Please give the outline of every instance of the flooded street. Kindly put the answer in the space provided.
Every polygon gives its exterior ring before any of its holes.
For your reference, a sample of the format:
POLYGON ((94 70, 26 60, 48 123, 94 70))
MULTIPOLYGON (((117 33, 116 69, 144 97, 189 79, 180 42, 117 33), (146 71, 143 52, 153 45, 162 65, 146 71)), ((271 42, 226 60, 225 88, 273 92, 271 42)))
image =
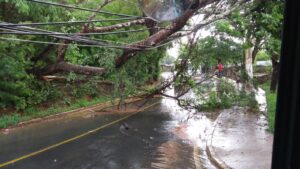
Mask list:
MULTIPOLYGON (((158 103, 152 107, 123 120, 119 121, 96 132, 89 132, 92 130, 116 120, 125 117, 128 113, 117 114, 111 113, 107 113, 90 116, 77 116, 33 124, 25 127, 15 129, 8 132, 0 134, 0 165, 9 161, 14 161, 2 168, 25 169, 38 169, 42 168, 49 169, 102 169, 139 169, 143 168, 164 169, 214 169, 207 157, 206 150, 206 140, 211 132, 212 126, 217 114, 213 113, 202 113, 183 110, 178 106, 176 101, 166 98, 150 100, 147 104, 158 103), (51 147, 52 146, 74 137, 75 139, 57 146, 51 147), (83 133, 89 133, 86 135, 75 138, 83 133)), ((137 101, 136 105, 142 104, 137 101)))
MULTIPOLYGON (((3 168, 30 168, 32 169, 44 167, 43 168, 101 168, 134 168, 138 169, 143 168, 213 168, 207 159, 205 151, 206 138, 209 132, 212 121, 203 114, 184 111, 179 108, 173 100, 167 99, 161 99, 159 104, 149 110, 137 114, 122 122, 116 124, 95 133, 28 158, 18 161, 3 168)), ((92 118, 76 117, 69 119, 64 119, 36 124, 26 127, 10 131, 9 133, 0 135, 0 159, 1 163, 12 160, 54 144, 61 141, 75 136, 116 119, 121 115, 111 115, 100 115, 92 118)))
MULTIPOLYGON (((272 136, 266 133, 266 121, 263 115, 248 113, 245 108, 234 107, 214 112, 200 112, 182 109, 178 104, 176 100, 164 97, 146 100, 136 100, 123 106, 121 110, 117 110, 114 106, 104 109, 96 106, 81 110, 76 113, 72 113, 57 119, 49 120, 3 131, 0 135, 0 168, 13 169, 99 169, 216 169, 209 159, 207 152, 211 155, 212 151, 235 168, 241 165, 249 166, 249 163, 256 167, 256 159, 251 157, 266 158, 259 165, 268 167, 271 155, 272 136), (262 152, 253 156, 253 152, 262 152), (255 147, 248 142, 255 142, 255 147), (243 142, 238 138, 245 138, 243 142), (247 138, 254 136, 255 132, 257 137, 247 138)), ((165 92, 169 95, 174 95, 175 90, 171 88, 165 92)), ((189 92, 184 97, 193 97, 195 93, 189 92)), ((163 73, 163 78, 170 77, 171 73, 163 73)), ((257 96, 261 97, 265 94, 261 93, 257 96)), ((264 106, 263 101, 259 106, 264 106)))

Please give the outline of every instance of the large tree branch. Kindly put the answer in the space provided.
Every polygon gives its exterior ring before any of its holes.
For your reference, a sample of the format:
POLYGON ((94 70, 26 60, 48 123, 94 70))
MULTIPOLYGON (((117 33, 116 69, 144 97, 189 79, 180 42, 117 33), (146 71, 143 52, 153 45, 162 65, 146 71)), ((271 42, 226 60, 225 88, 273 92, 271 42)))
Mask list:
POLYGON ((98 27, 90 28, 84 31, 87 32, 93 32, 97 33, 113 31, 119 29, 132 26, 135 25, 144 25, 146 19, 136 19, 138 20, 134 20, 123 23, 121 23, 109 26, 103 27, 98 27))
MULTIPOLYGON (((65 45, 58 48, 57 62, 60 62, 64 60, 65 54, 69 46, 70 45, 65 45)), ((101 5, 96 9, 97 11, 100 10, 107 5, 113 1, 114 0, 106 0, 101 4, 103 5, 101 5)), ((89 16, 88 21, 92 20, 96 16, 96 12, 94 12, 89 16)), ((81 32, 81 33, 85 32, 85 30, 89 25, 90 24, 85 24, 82 29, 81 32)), ((67 40, 64 41, 65 44, 69 44, 71 42, 67 40)))
POLYGON ((184 37, 196 32, 204 27, 214 23, 217 21, 224 19, 226 19, 233 11, 238 9, 242 4, 247 2, 247 0, 244 0, 237 2, 235 5, 230 8, 226 10, 221 12, 219 11, 216 13, 213 12, 214 11, 209 11, 211 12, 210 17, 208 17, 202 21, 198 23, 193 27, 191 29, 187 30, 184 32, 177 32, 169 37, 167 40, 167 42, 172 41, 178 39, 182 37, 184 37))
MULTIPOLYGON (((194 11, 188 11, 181 17, 175 21, 169 26, 167 28, 160 31, 146 39, 135 44, 130 45, 130 47, 145 49, 148 46, 154 46, 158 43, 168 38, 169 36, 178 31, 185 26, 186 23, 188 19, 192 16, 194 11)), ((116 66, 117 68, 121 67, 124 63, 135 55, 136 50, 125 50, 121 56, 117 58, 116 62, 116 66)))
POLYGON ((158 26, 157 28, 158 22, 155 21, 150 19, 146 19, 148 20, 145 20, 145 25, 149 30, 148 29, 149 33, 150 37, 151 36, 159 31, 158 26))
MULTIPOLYGON (((151 46, 155 46, 167 40, 171 37, 177 34, 174 34, 181 30, 185 26, 188 21, 199 9, 216 2, 218 0, 199 0, 199 2, 195 5, 182 16, 175 20, 166 28, 159 31, 155 30, 151 36, 139 42, 125 46, 129 49, 123 49, 123 54, 116 59, 115 62, 116 67, 119 68, 130 59, 134 57, 138 51, 145 50, 151 46)), ((88 31, 92 31, 105 32, 110 31, 126 27, 133 25, 139 25, 139 24, 148 26, 156 23, 150 23, 144 19, 140 19, 110 26, 97 28, 88 31)), ((195 26, 193 30, 188 33, 194 32, 202 27, 222 18, 229 13, 227 11, 223 12, 222 14, 209 17, 205 20, 199 24, 195 26)), ((57 64, 66 63, 64 60, 64 55, 67 48, 67 45, 61 47, 58 53, 58 57, 57 64)), ((72 69, 70 68, 63 70, 56 67, 53 72, 60 70, 64 71, 72 69)), ((76 70, 77 72, 88 73, 85 71, 78 71, 83 69, 81 68, 76 70)), ((106 72, 102 68, 96 68, 98 72, 99 70, 97 69, 101 69, 100 73, 101 72, 106 72)), ((94 18, 93 14, 89 19, 94 18)), ((113 1, 111 0, 106 0, 106 2, 113 1)), ((86 31, 84 27, 82 31, 86 31)), ((94 70, 89 68, 88 70, 94 70)), ((69 66, 64 65, 68 68, 69 66)))
MULTIPOLYGON (((105 0, 102 5, 101 5, 96 9, 99 10, 103 8, 110 3, 114 1, 115 0, 105 0)), ((95 18, 97 13, 95 12, 91 15, 90 15, 88 19, 89 21, 94 19, 95 18)), ((90 25, 91 24, 85 24, 83 28, 83 31, 81 32, 85 32, 85 30, 87 30, 90 25)))
MULTIPOLYGON (((188 11, 181 17, 175 21, 169 26, 167 28, 160 31, 142 41, 138 42, 134 44, 130 45, 130 47, 145 49, 148 46, 154 46, 158 43, 168 38, 169 36, 178 31, 185 25, 188 19, 192 16, 194 11, 188 11)), ((124 50, 123 54, 116 59, 115 63, 117 68, 121 67, 126 61, 133 57, 134 57, 137 51, 138 50, 132 50, 128 49, 130 50, 124 50)))
POLYGON ((100 75, 100 76, 106 73, 106 69, 97 67, 85 66, 77 65, 69 63, 64 61, 60 61, 60 62, 49 65, 47 67, 40 69, 33 69, 28 72, 31 73, 41 76, 53 74, 60 72, 72 72, 80 74, 91 75, 100 75))
MULTIPOLYGON (((209 4, 214 2, 214 0, 200 0, 200 2, 195 5, 183 15, 172 22, 169 26, 162 30, 158 32, 146 39, 141 41, 134 44, 129 45, 128 47, 133 48, 139 48, 142 50, 150 46, 154 46, 163 41, 176 32, 177 32, 185 26, 187 22, 199 8, 201 8, 209 4)), ((124 50, 123 54, 116 59, 115 62, 116 67, 119 68, 127 62, 127 60, 131 59, 132 58, 136 55, 137 51, 136 49, 126 49, 128 50, 124 50)))
POLYGON ((66 62, 59 62, 56 66, 57 71, 68 72, 72 72, 80 74, 93 75, 102 75, 107 72, 106 71, 104 68, 93 67, 89 66, 85 66, 77 65, 66 62))
MULTIPOLYGON (((41 69, 35 68, 31 70, 28 71, 37 75, 44 75, 56 73, 60 70, 61 71, 72 71, 77 73, 86 74, 98 74, 102 75, 105 71, 104 68, 91 67, 87 66, 83 66, 75 65, 68 63, 64 61, 66 52, 68 48, 71 41, 69 40, 64 40, 64 44, 68 44, 57 47, 57 58, 55 63, 47 66, 46 67, 41 69)), ((42 58, 47 58, 50 50, 54 48, 54 45, 51 44, 46 47, 38 56, 34 57, 34 61, 36 62, 38 60, 42 58)), ((115 0, 106 0, 96 9, 99 10, 101 9, 110 3, 115 0)), ((89 16, 88 20, 92 20, 96 15, 96 11, 89 16)), ((89 25, 90 24, 85 24, 82 28, 81 32, 85 32, 85 31, 89 25)))

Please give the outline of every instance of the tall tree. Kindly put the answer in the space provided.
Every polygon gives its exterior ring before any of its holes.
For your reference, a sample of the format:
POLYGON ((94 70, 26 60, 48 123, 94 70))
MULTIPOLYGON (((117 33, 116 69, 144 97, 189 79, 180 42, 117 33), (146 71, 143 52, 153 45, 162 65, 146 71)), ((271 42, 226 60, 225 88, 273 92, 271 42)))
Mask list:
MULTIPOLYGON (((76 5, 85 8, 110 11, 112 15, 105 14, 96 12, 92 13, 69 8, 65 8, 54 6, 47 4, 36 4, 31 1, 21 0, 0 0, 0 7, 1 11, 0 18, 2 22, 0 28, 4 32, 11 32, 17 34, 27 34, 25 35, 1 35, 2 40, 21 40, 28 43, 13 42, 8 45, 4 45, 0 52, 6 57, 15 57, 26 63, 22 68, 30 77, 37 77, 59 73, 68 73, 72 72, 80 74, 95 75, 108 79, 121 79, 116 76, 127 75, 131 82, 127 81, 128 85, 136 83, 139 84, 143 82, 134 82, 143 77, 141 81, 147 81, 153 79, 157 79, 159 70, 159 61, 164 55, 167 46, 173 41, 181 37, 190 35, 210 24, 231 14, 231 12, 253 2, 245 0, 235 0, 231 1, 223 0, 195 0, 190 9, 177 19, 169 22, 158 23, 146 17, 134 17, 137 16, 144 16, 139 7, 131 4, 137 4, 136 0, 123 1, 119 0, 81 1, 70 0, 54 1, 66 5, 76 5), (91 20, 107 20, 104 22, 96 22, 84 25, 80 24, 54 25, 32 26, 10 26, 6 24, 16 24, 50 22, 81 21, 89 21, 91 20), (189 22, 192 17, 199 14, 204 14, 205 16, 201 21, 187 30, 185 27, 189 22), (18 50, 23 51, 19 53, 10 52, 16 50, 13 44, 18 44, 18 50), (36 44, 31 42, 51 42, 51 44, 36 44), (98 47, 85 47, 81 45, 98 45, 98 47), (85 37, 86 32, 91 34, 85 37), (28 34, 43 34, 41 35, 30 35, 28 34), (90 33, 100 33, 99 35, 90 33), (16 11, 11 14, 10 11, 16 11)), ((5 42, 1 40, 0 45, 5 44, 5 42)))
POLYGON ((284 2, 279 0, 275 1, 270 1, 266 2, 266 6, 265 11, 266 11, 263 15, 262 19, 263 27, 268 33, 265 43, 266 50, 271 57, 272 65, 272 75, 271 80, 270 91, 275 92, 277 88, 279 71, 279 62, 281 46, 282 30, 283 24, 282 26, 283 20, 284 2))

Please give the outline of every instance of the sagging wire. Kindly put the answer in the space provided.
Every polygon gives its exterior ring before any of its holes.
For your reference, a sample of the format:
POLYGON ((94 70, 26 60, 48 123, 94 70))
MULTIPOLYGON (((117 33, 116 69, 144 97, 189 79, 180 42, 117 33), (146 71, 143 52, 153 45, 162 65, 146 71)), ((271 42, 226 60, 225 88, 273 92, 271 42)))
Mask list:
POLYGON ((119 16, 126 17, 135 17, 135 19, 139 19, 137 18, 144 19, 142 18, 147 19, 145 18, 150 19, 147 17, 137 16, 133 15, 123 14, 115 13, 101 10, 97 10, 86 8, 81 7, 73 5, 69 5, 58 3, 44 1, 36 0, 27 0, 27 1, 35 3, 39 3, 39 4, 55 6, 62 7, 66 8, 79 10, 92 12, 104 14, 109 15, 119 16))
MULTIPOLYGON (((50 33, 47 35, 56 38, 68 40, 77 42, 81 42, 95 45, 99 45, 99 42, 101 46, 108 45, 112 45, 111 43, 109 44, 107 43, 111 42, 115 42, 101 39, 97 39, 93 38, 82 37, 76 34, 73 35, 75 36, 63 36, 62 34, 54 32, 44 30, 40 29, 30 28, 25 27, 19 28, 20 27, 14 28, 7 27, 1 28, 1 26, 0 25, 0 30, 3 30, 10 31, 9 35, 10 34, 20 34, 33 35, 37 32, 34 33, 30 30, 38 30, 43 32, 50 33)), ((123 47, 121 48, 131 49, 140 50, 140 48, 128 47, 123 47)), ((135 46, 149 48, 153 46, 141 45, 137 45, 135 46)), ((126 46, 130 46, 130 45, 126 43, 122 43, 126 46)), ((113 45, 116 46, 116 44, 113 45)), ((0 33, 1 35, 1 31, 0 33)))
MULTIPOLYGON (((87 39, 88 38, 83 38, 79 36, 64 36, 52 35, 48 35, 55 38, 67 40, 71 41, 80 42, 86 43, 94 45, 105 45, 105 43, 93 40, 87 39)), ((28 30, 28 28, 1 28, 0 26, 0 30, 6 30, 11 31, 15 33, 32 33, 31 29, 28 30)), ((46 32, 50 32, 48 31, 43 31, 46 32)))
MULTIPOLYGON (((15 41, 31 43, 42 44, 50 44, 52 45, 67 46, 71 44, 62 43, 60 43, 41 41, 36 41, 23 39, 15 38, 10 38, 0 37, 0 39, 8 41, 15 41)), ((118 46, 102 45, 88 45, 80 44, 76 44, 77 46, 82 47, 89 47, 106 48, 110 48, 123 49, 127 49, 142 50, 138 48, 137 48, 122 46, 118 46)))
MULTIPOLYGON (((99 42, 99 41, 107 43, 108 41, 108 43, 112 42, 127 45, 125 46, 130 46, 131 44, 119 42, 112 41, 100 39, 91 38, 81 37, 81 34, 79 33, 75 34, 55 32, 50 31, 46 30, 28 27, 23 26, 13 27, 2 26, 3 24, 7 25, 11 25, 8 23, 3 22, 3 23, 0 24, 0 29, 7 31, 10 31, 8 32, 0 32, 0 34, 7 34, 26 35, 45 35, 61 39, 70 40, 78 42, 82 42, 84 39, 84 42, 88 41, 88 43, 91 43, 90 40, 96 41, 99 42), (30 31, 32 30, 36 32, 34 32, 30 31)), ((114 32, 113 34, 119 33, 134 32, 132 31, 138 32, 145 31, 153 28, 146 28, 148 29, 138 30, 122 31, 114 32)), ((141 45, 136 45, 137 47, 152 48, 153 46, 148 45, 144 45, 140 44, 141 45)), ((160 29, 164 29, 162 28, 160 27, 160 29)), ((109 33, 108 31, 107 34, 109 33)))
MULTIPOLYGON (((89 47, 106 48, 124 49, 141 50, 151 50, 163 47, 172 43, 176 40, 180 38, 181 37, 170 40, 164 43, 162 43, 156 46, 137 45, 136 46, 142 47, 146 47, 142 49, 140 48, 128 47, 128 45, 126 46, 116 45, 107 45, 109 44, 101 45, 92 45, 76 44, 77 46, 82 47, 89 47)), ((15 38, 10 38, 0 37, 0 39, 8 41, 17 41, 31 43, 41 44, 58 45, 62 45, 66 46, 71 44, 59 43, 44 41, 36 41, 23 39, 15 38)), ((113 41, 107 41, 110 42, 115 42, 113 41)), ((108 40, 104 40, 102 41, 106 41, 108 40)), ((126 45, 126 43, 122 43, 124 44, 126 45)), ((119 41, 118 43, 120 43, 119 41)))
MULTIPOLYGON (((91 47, 99 46, 100 45, 104 47, 105 46, 113 48, 130 49, 138 50, 142 50, 142 49, 138 47, 144 47, 144 50, 149 50, 159 48, 169 44, 176 40, 180 38, 181 37, 175 38, 173 39, 155 46, 146 45, 138 44, 140 45, 135 45, 135 47, 127 47, 135 44, 131 44, 125 43, 106 40, 82 37, 80 33, 73 34, 67 33, 53 32, 46 30, 34 28, 23 26, 14 27, 12 28, 8 26, 1 26, 4 25, 10 25, 10 23, 8 23, 2 22, 0 25, 0 29, 8 31, 12 31, 10 32, 0 32, 0 34, 13 34, 34 35, 46 35, 57 38, 62 39, 78 42, 88 43, 91 47), (111 42, 112 42, 120 44, 124 44, 124 46, 115 45, 109 44, 107 44, 111 42), (33 32, 30 30, 38 31, 40 32, 33 32), (66 35, 68 36, 63 36, 66 35)), ((127 31, 109 32, 105 32, 105 35, 106 34, 113 33, 111 34, 121 33, 145 31, 153 28, 146 28, 148 29, 132 30, 127 31)), ((45 44, 49 42, 42 42, 43 43, 45 44)), ((166 29, 161 27, 160 27, 160 29, 166 29)), ((35 42, 37 43, 41 43, 41 40, 40 42, 35 42)), ((51 42, 48 43, 51 44, 51 42)))
POLYGON ((93 23, 104 22, 120 21, 129 20, 133 20, 137 18, 135 17, 128 17, 126 18, 109 19, 98 20, 82 21, 75 21, 59 22, 49 22, 33 23, 29 23, 13 24, 12 23, 6 24, 0 23, 0 26, 17 27, 20 26, 37 26, 54 25, 60 25, 77 24, 93 23))
POLYGON ((58 32, 54 33, 42 32, 0 32, 0 34, 6 34, 23 35, 60 35, 73 36, 77 35, 84 36, 103 35, 119 34, 126 33, 133 33, 146 31, 151 29, 153 28, 145 28, 143 29, 128 30, 122 31, 106 32, 101 32, 85 33, 62 33, 58 32))

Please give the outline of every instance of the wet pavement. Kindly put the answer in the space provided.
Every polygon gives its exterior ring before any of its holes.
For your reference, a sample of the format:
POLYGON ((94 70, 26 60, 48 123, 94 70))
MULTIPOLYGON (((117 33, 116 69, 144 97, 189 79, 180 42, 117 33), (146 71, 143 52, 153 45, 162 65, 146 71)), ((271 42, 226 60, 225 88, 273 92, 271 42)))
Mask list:
MULTIPOLYGON (((211 142, 218 156, 232 167, 238 169, 257 168, 262 169, 269 168, 271 155, 271 145, 272 136, 265 131, 266 124, 262 117, 252 113, 247 113, 241 108, 230 109, 222 112, 221 116, 216 112, 201 112, 182 110, 174 100, 166 98, 156 98, 144 104, 142 100, 123 107, 122 111, 108 110, 103 112, 93 108, 89 108, 81 113, 70 114, 64 118, 41 122, 0 133, 0 165, 8 161, 17 159, 14 163, 4 166, 7 169, 62 169, 215 169, 216 167, 211 163, 207 154, 207 142, 211 142), (34 155, 26 156, 30 154, 69 139, 78 137, 78 138, 34 155), (155 103, 159 103, 152 107, 127 118, 134 110, 142 105, 147 106, 155 103), (108 126, 104 125, 123 118, 126 119, 108 126), (102 129, 95 132, 90 132, 100 127, 102 129), (83 133, 88 133, 80 138, 83 133)), ((173 95, 175 91, 171 88, 166 94, 173 95)))
POLYGON ((221 113, 217 120, 213 134, 211 140, 210 140, 212 148, 213 148, 216 154, 216 158, 222 160, 229 168, 240 169, 270 169, 271 167, 272 146, 273 142, 273 135, 266 131, 267 127, 267 122, 263 115, 259 114, 251 113, 245 111, 245 109, 236 107, 236 108, 225 110, 221 113))
MULTIPOLYGON (((73 141, 21 160, 2 168, 11 169, 38 169, 42 168, 49 169, 102 169, 140 169, 145 168, 162 169, 166 168, 183 169, 191 169, 214 168, 207 158, 205 151, 206 136, 211 128, 213 121, 208 118, 206 114, 185 111, 180 109, 174 101, 169 99, 157 99, 147 104, 159 101, 159 103, 148 110, 139 113, 123 121, 73 141)), ((65 119, 61 119, 39 123, 16 129, 4 134, 0 134, 0 164, 15 159, 55 144, 64 140, 74 137, 115 120, 125 117, 126 113, 121 114, 107 113, 91 116, 76 116, 65 119)))

